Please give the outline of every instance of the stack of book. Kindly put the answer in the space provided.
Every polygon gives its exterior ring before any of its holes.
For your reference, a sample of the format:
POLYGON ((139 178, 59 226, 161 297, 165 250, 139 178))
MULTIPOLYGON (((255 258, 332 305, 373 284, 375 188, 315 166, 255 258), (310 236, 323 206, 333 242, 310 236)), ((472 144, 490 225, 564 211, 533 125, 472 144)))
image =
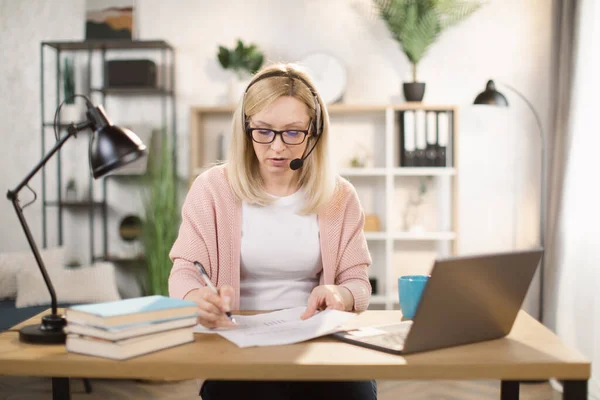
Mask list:
POLYGON ((68 352, 77 353, 113 359, 122 360, 194 341, 193 330, 197 322, 197 307, 194 302, 161 296, 147 296, 110 302, 74 306, 65 310, 66 323, 65 330, 67 335, 66 348, 68 352))

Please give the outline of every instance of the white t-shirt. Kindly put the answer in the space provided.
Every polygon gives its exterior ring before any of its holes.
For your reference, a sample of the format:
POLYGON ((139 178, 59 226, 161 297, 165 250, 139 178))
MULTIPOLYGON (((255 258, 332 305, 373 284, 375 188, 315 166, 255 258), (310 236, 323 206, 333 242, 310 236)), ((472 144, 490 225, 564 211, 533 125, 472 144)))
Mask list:
POLYGON ((240 310, 269 310, 305 306, 312 289, 318 285, 319 277, 322 267, 319 237, 319 229, 316 215, 300 215, 296 213, 303 207, 303 192, 300 190, 290 196, 280 197, 272 204, 262 207, 242 202, 242 219, 240 291, 240 310))

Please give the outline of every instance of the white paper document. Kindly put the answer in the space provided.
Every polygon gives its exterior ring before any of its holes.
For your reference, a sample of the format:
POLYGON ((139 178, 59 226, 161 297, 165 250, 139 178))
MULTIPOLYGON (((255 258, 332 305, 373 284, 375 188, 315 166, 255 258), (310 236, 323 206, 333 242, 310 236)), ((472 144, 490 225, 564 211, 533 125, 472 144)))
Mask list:
POLYGON ((209 329, 201 325, 195 327, 194 332, 218 334, 240 347, 281 345, 297 343, 336 332, 340 326, 357 315, 353 313, 334 310, 324 310, 305 320, 300 318, 306 307, 299 307, 250 316, 235 315, 237 325, 230 328, 209 329))

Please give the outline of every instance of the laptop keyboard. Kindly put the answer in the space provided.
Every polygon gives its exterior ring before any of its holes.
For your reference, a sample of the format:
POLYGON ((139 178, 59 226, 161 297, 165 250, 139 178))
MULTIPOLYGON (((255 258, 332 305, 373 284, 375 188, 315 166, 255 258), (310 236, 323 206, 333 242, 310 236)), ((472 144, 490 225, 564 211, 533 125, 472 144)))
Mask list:
POLYGON ((412 325, 412 321, 407 321, 397 324, 384 326, 380 326, 376 328, 378 332, 384 332, 376 334, 363 336, 361 339, 363 342, 379 346, 396 350, 402 350, 404 346, 404 343, 412 325))

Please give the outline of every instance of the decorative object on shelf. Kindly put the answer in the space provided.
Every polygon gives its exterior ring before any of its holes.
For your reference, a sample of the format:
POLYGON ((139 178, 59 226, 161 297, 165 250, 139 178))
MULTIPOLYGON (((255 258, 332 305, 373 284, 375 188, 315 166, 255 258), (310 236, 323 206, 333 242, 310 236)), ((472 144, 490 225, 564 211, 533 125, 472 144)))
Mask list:
MULTIPOLYGON (((535 117, 540 141, 541 164, 540 173, 539 221, 540 247, 544 249, 545 243, 546 181, 546 136, 539 115, 531 103, 520 91, 508 84, 502 82, 502 85, 510 90, 523 100, 535 117)), ((477 95, 474 101, 474 105, 488 105, 504 107, 508 107, 509 104, 505 96, 500 92, 496 90, 495 82, 492 80, 488 80, 485 90, 477 95)), ((539 300, 539 312, 538 317, 539 321, 543 321, 544 287, 545 270, 544 269, 544 259, 543 254, 540 263, 540 270, 539 277, 540 281, 539 300)))
MULTIPOLYGON (((22 227, 51 298, 51 314, 42 316, 41 325, 29 325, 19 329, 19 341, 32 343, 53 344, 65 342, 65 334, 63 330, 65 323, 64 317, 58 313, 56 293, 37 246, 24 216, 23 209, 33 202, 21 206, 19 199, 19 192, 26 187, 31 190, 29 182, 44 165, 57 153, 67 140, 81 131, 88 129, 92 131, 89 149, 89 163, 95 180, 108 174, 124 165, 137 159, 146 151, 146 147, 133 132, 111 124, 102 107, 93 105, 89 99, 82 95, 75 95, 85 99, 87 108, 86 120, 78 123, 71 123, 67 129, 67 134, 60 139, 57 134, 57 142, 54 146, 33 169, 16 188, 7 192, 7 197, 12 203, 22 227)), ((63 102, 57 109, 55 115, 59 115, 63 102)))
POLYGON ((122 240, 127 243, 127 247, 128 249, 126 253, 119 255, 124 259, 135 259, 143 257, 143 249, 141 248, 141 244, 143 221, 138 215, 128 214, 121 219, 119 226, 119 235, 122 240))
POLYGON ((423 219, 424 217, 422 208, 425 196, 428 190, 427 183, 428 177, 419 177, 419 187, 416 193, 411 193, 405 209, 403 220, 404 222, 404 230, 408 232, 420 233, 425 231, 424 223, 423 219))
POLYGON ((60 115, 61 122, 65 124, 80 120, 82 116, 81 108, 75 103, 75 77, 74 60, 69 57, 65 57, 64 60, 62 74, 63 94, 65 101, 61 110, 60 115))
POLYGON ((237 39, 237 44, 234 48, 229 49, 221 45, 218 46, 217 58, 222 68, 233 72, 230 82, 229 91, 229 99, 232 104, 237 103, 243 94, 245 89, 250 81, 252 75, 262 67, 264 60, 263 52, 256 45, 252 43, 245 45, 241 39, 237 39))
POLYGON ((158 88, 158 69, 156 64, 153 60, 147 59, 118 59, 114 60, 106 60, 104 69, 105 75, 105 88, 137 88, 154 89, 158 88))
POLYGON ((354 156, 350 159, 349 166, 353 168, 358 168, 373 167, 373 157, 372 153, 367 150, 365 146, 357 145, 354 152, 354 156))
POLYGON ((378 216, 376 215, 365 215, 364 231, 380 231, 381 227, 380 226, 380 220, 378 216))
POLYGON ((76 258, 71 259, 66 263, 66 267, 69 268, 77 268, 82 266, 82 264, 80 260, 76 258))
POLYGON ((78 200, 77 197, 77 188, 75 179, 71 178, 72 179, 69 179, 66 186, 65 201, 70 202, 74 202, 78 200))
POLYGON ((412 65, 412 82, 405 82, 402 87, 406 101, 422 101, 425 91, 425 82, 417 82, 417 66, 429 48, 438 38, 443 31, 460 22, 478 10, 482 4, 477 1, 457 0, 374 0, 375 9, 379 16, 384 21, 392 36, 398 43, 412 65))
POLYGON ((298 63, 305 68, 313 81, 322 98, 324 103, 331 104, 343 101, 343 98, 347 82, 347 72, 342 62, 337 58, 330 54, 318 52, 306 56, 298 63))
POLYGON ((86 32, 85 34, 86 40, 103 39, 126 39, 133 40, 134 18, 134 0, 86 0, 86 32))
POLYGON ((147 295, 168 295, 168 278, 172 265, 169 255, 170 250, 178 234, 180 215, 177 192, 178 188, 172 157, 173 157, 172 144, 165 132, 160 132, 160 134, 154 135, 155 143, 152 143, 152 151, 149 156, 148 188, 143 200, 144 208, 144 222, 142 228, 142 238, 147 267, 147 281, 144 286, 144 290, 147 295))
POLYGON ((135 215, 126 215, 121 221, 119 225, 119 234, 122 240, 128 242, 132 242, 140 239, 142 232, 142 221, 139 216, 135 215))

